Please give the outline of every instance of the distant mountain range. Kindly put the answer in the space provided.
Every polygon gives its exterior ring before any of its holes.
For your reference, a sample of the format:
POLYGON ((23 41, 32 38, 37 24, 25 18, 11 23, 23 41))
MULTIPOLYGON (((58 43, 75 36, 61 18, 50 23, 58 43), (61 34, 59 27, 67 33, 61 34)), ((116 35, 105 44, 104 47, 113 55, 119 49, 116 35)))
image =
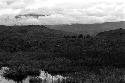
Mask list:
POLYGON ((37 36, 36 35, 47 37, 45 36, 49 37, 53 36, 54 37, 63 37, 65 35, 76 35, 77 33, 80 34, 78 33, 83 34, 88 34, 95 35, 97 34, 101 36, 104 36, 106 34, 107 36, 109 32, 110 36, 112 33, 112 36, 115 36, 116 34, 120 34, 120 32, 125 33, 125 21, 122 21, 118 22, 108 22, 100 24, 80 24, 64 25, 27 25, 23 26, 25 25, 21 26, 7 26, 1 25, 0 28, 0 34, 4 33, 8 33, 12 31, 13 33, 13 31, 17 33, 19 30, 19 33, 24 34, 37 36))
POLYGON ((52 29, 60 30, 65 31, 78 33, 87 34, 88 33, 94 35, 92 34, 96 34, 100 32, 111 30, 121 28, 125 29, 125 21, 122 21, 118 22, 109 22, 98 24, 79 24, 65 25, 48 25, 46 26, 52 29))

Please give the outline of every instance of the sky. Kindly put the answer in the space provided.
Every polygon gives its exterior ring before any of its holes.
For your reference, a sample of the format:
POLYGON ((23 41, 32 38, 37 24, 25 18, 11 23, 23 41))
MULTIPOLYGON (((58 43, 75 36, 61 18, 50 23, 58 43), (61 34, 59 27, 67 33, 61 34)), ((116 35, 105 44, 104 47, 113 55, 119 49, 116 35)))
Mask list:
POLYGON ((125 0, 0 0, 0 24, 3 25, 28 25, 32 24, 37 25, 46 25, 65 24, 73 24, 77 23, 82 24, 90 24, 97 23, 110 22, 121 21, 125 21, 125 0))

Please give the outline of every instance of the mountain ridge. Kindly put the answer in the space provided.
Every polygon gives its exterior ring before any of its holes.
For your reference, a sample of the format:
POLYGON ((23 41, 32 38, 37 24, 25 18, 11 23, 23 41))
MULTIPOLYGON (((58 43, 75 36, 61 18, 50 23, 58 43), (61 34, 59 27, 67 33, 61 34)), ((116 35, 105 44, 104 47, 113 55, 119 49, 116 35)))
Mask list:
POLYGON ((110 30, 121 28, 125 28, 125 21, 122 21, 118 22, 107 22, 103 23, 89 24, 79 24, 65 25, 48 25, 46 26, 52 29, 60 30, 65 31, 78 33, 87 34, 88 33, 94 35, 92 34, 97 34, 97 33, 105 31, 110 30))

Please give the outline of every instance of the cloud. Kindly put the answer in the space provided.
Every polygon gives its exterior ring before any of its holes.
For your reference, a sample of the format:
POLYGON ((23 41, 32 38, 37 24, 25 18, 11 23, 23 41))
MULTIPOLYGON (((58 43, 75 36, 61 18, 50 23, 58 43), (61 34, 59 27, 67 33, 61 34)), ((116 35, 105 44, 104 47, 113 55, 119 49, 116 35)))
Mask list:
POLYGON ((65 24, 80 23, 84 24, 89 23, 97 23, 108 22, 117 21, 121 21, 125 20, 125 0, 86 0, 88 1, 84 0, 0 0, 0 22, 1 24, 5 24, 5 23, 9 25, 12 24, 65 24), (18 15, 22 15, 25 14, 37 14, 46 15, 44 16, 40 16, 39 18, 27 17, 23 17, 19 19, 17 19, 14 17, 18 15), (7 19, 9 20, 6 20, 7 19))

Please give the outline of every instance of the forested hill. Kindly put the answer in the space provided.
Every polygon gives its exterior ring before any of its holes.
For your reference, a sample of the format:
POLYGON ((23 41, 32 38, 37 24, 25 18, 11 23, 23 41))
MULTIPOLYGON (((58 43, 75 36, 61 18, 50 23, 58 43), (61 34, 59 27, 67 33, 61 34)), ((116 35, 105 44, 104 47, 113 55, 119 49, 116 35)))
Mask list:
POLYGON ((125 29, 120 28, 118 29, 112 30, 101 32, 96 35, 96 37, 103 38, 117 39, 125 39, 125 29))
POLYGON ((73 33, 62 31, 50 29, 45 26, 41 25, 32 25, 18 26, 7 26, 1 25, 0 28, 0 32, 1 36, 0 36, 1 38, 4 34, 4 36, 7 35, 11 35, 9 36, 13 35, 25 37, 39 38, 44 37, 48 38, 49 36, 49 38, 52 37, 54 38, 59 37, 63 37, 65 35, 74 35, 74 33, 73 33))
POLYGON ((53 43, 58 40, 62 40, 64 37, 65 36, 73 36, 78 35, 71 32, 68 32, 56 30, 50 29, 45 26, 41 25, 34 25, 18 26, 7 26, 1 25, 0 28, 0 51, 2 51, 2 50, 10 52, 11 51, 16 52, 21 50, 25 51, 23 50, 31 50, 31 49, 35 51, 36 50, 39 48, 40 50, 40 45, 37 44, 44 44, 45 47, 43 49, 50 47, 55 44, 53 43))

